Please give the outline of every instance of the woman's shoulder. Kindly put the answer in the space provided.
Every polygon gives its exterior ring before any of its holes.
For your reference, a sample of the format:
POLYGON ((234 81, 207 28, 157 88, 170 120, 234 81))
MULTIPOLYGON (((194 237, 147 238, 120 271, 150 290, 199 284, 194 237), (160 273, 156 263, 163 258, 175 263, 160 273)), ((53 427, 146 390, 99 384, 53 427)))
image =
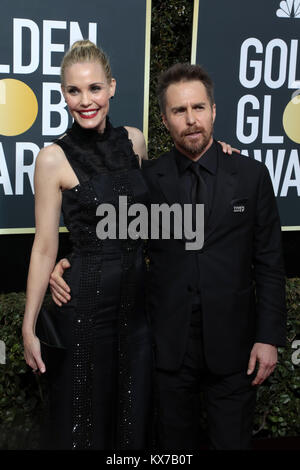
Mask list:
POLYGON ((65 161, 65 155, 61 147, 55 143, 53 143, 42 148, 39 152, 36 161, 36 165, 41 168, 46 169, 52 169, 59 168, 65 161))
POLYGON ((147 159, 147 154, 145 138, 143 132, 137 128, 128 126, 124 126, 128 133, 128 137, 132 142, 133 147, 134 151, 140 158, 141 159, 147 159))
POLYGON ((128 136, 132 141, 145 142, 145 138, 141 130, 135 127, 128 126, 124 126, 128 134, 128 136))

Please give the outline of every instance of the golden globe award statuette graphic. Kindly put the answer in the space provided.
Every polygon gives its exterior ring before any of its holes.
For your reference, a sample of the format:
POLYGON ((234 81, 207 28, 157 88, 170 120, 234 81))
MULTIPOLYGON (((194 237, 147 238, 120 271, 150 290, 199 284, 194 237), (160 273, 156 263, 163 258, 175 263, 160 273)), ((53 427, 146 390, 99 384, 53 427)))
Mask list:
POLYGON ((290 139, 296 143, 300 144, 300 96, 298 95, 292 99, 287 105, 283 114, 283 126, 286 134, 290 139))
POLYGON ((30 87, 21 81, 14 79, 4 79, 0 81, 0 135, 13 136, 19 135, 27 131, 32 126, 36 119, 38 111, 38 103, 34 93, 30 87))

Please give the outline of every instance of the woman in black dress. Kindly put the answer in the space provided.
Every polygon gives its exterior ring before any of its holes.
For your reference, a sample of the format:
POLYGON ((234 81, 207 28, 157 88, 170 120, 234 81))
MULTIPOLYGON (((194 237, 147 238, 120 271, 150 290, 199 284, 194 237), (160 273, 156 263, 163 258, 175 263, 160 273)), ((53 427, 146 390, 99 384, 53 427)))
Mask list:
POLYGON ((127 127, 114 128, 108 119, 109 101, 115 92, 116 82, 112 77, 108 61, 104 53, 89 41, 77 41, 64 57, 61 70, 62 92, 74 121, 72 128, 53 144, 41 150, 36 161, 35 180, 36 232, 32 250, 27 287, 27 297, 23 327, 24 355, 28 365, 48 377, 50 407, 47 446, 54 449, 144 449, 148 447, 150 429, 152 357, 151 343, 144 305, 144 275, 145 269, 142 240, 102 240, 97 237, 96 228, 99 218, 95 213, 100 203, 111 203, 118 212, 119 196, 127 196, 128 205, 138 202, 147 204, 147 190, 140 171, 141 158, 146 158, 146 148, 143 135, 138 129, 127 127), (60 308, 53 303, 50 310, 41 309, 51 272, 55 263, 58 247, 58 229, 61 210, 72 241, 71 268, 65 273, 65 279, 71 288, 72 300, 60 308))

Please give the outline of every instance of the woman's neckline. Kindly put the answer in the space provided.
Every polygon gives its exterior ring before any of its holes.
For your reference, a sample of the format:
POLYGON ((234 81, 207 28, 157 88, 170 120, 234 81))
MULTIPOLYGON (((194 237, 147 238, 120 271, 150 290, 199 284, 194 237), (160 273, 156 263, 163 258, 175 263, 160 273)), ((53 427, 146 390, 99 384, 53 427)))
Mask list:
POLYGON ((77 141, 84 143, 93 143, 97 141, 103 141, 109 138, 112 127, 108 116, 106 116, 106 122, 104 131, 101 133, 94 129, 86 129, 82 127, 74 120, 74 122, 68 133, 72 135, 77 141))

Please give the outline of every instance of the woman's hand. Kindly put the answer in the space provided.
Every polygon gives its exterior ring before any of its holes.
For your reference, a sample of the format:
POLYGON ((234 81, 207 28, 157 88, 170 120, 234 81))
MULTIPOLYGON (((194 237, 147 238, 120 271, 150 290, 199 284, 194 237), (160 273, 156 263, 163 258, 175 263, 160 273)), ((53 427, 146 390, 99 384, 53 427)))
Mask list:
POLYGON ((231 155, 233 151, 234 152, 240 153, 240 150, 236 149, 237 148, 232 148, 231 145, 226 143, 222 141, 217 141, 221 144, 223 152, 225 153, 229 153, 227 154, 231 155))
POLYGON ((24 356, 27 364, 34 370, 32 371, 36 373, 38 372, 43 373, 47 370, 41 356, 40 342, 37 336, 32 333, 23 333, 24 352, 24 356))

